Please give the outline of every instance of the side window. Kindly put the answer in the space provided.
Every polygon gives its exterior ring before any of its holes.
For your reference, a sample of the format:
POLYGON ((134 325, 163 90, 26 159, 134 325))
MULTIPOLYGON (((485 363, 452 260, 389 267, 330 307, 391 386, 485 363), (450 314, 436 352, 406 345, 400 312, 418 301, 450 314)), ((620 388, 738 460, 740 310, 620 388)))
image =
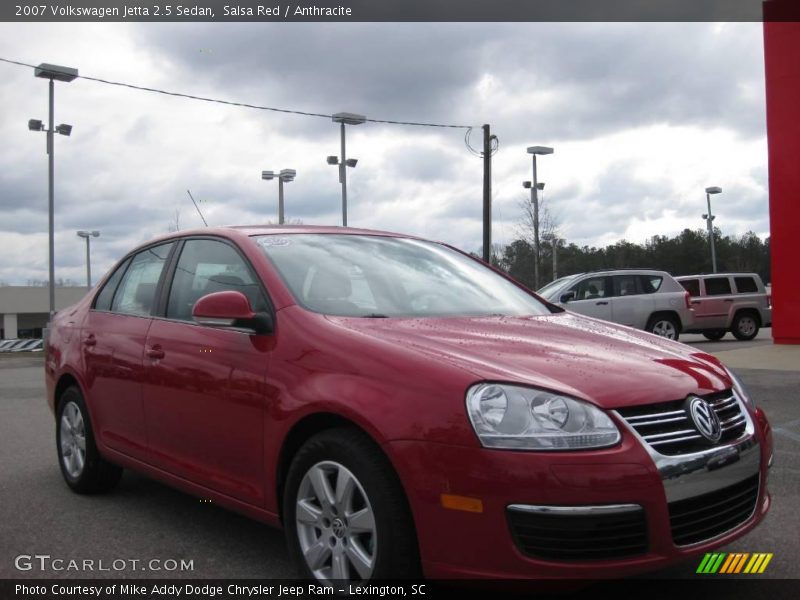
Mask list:
POLYGON ((695 297, 700 297, 700 288, 698 279, 690 279, 688 280, 682 280, 679 282, 685 290, 689 292, 690 296, 695 297))
POLYGON ((735 277, 734 280, 736 288, 738 293, 758 293, 758 288, 754 278, 752 277, 735 277))
POLYGON ((660 288, 663 281, 663 277, 658 275, 640 275, 638 277, 643 293, 648 294, 657 292, 660 288))
POLYGON ((124 314, 143 316, 149 316, 154 304, 156 288, 168 255, 173 243, 169 243, 143 250, 133 257, 116 293, 113 298, 112 311, 124 314))
POLYGON ((730 282, 728 277, 717 277, 715 278, 706 278, 705 281, 706 294, 707 296, 731 294, 731 289, 730 282))
POLYGON ((127 260, 118 267, 104 285, 95 300, 94 309, 104 311, 110 311, 113 297, 130 261, 131 260, 127 260))
POLYGON ((187 240, 184 245, 179 258, 170 290, 166 317, 172 319, 192 321, 192 308, 198 299, 210 293, 233 290, 242 292, 249 299, 252 309, 258 312, 267 310, 267 302, 258 284, 246 263, 234 248, 226 243, 214 240, 187 240))
POLYGON ((638 282, 639 276, 635 275, 619 275, 613 277, 614 289, 614 296, 632 296, 643 293, 637 284, 638 282))
POLYGON ((585 300, 599 298, 603 298, 611 295, 609 290, 607 290, 607 282, 610 278, 603 276, 586 278, 574 286, 569 291, 576 291, 576 300, 585 300))

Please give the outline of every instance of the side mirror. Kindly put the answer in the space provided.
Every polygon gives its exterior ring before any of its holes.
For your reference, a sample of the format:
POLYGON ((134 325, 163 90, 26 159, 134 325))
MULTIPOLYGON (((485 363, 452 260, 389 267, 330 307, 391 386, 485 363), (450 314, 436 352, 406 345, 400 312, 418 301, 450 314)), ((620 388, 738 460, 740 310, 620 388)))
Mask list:
POLYGON ((192 317, 199 324, 213 327, 245 329, 250 329, 259 334, 272 333, 274 325, 270 313, 257 313, 253 311, 247 298, 244 294, 238 291, 230 290, 208 294, 200 298, 195 304, 192 311, 192 317))
POLYGON ((565 304, 575 299, 576 297, 576 292, 574 291, 570 291, 565 293, 560 296, 560 302, 565 304))

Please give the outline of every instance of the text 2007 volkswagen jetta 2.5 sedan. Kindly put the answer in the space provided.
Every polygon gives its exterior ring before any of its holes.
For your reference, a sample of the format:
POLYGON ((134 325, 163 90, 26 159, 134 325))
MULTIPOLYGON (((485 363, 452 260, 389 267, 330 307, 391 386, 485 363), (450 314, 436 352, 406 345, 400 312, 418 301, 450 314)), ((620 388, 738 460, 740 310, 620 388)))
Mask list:
POLYGON ((321 580, 368 580, 404 576, 531 578, 623 576, 661 567, 733 541, 760 523, 768 510, 767 471, 773 453, 768 420, 734 375, 714 357, 663 338, 578 315, 549 304, 482 263, 446 245, 400 235, 343 228, 285 227, 231 227, 173 234, 145 244, 124 257, 85 299, 55 316, 47 345, 47 398, 55 414, 58 461, 67 484, 80 494, 110 490, 126 467, 286 530, 289 549, 306 575, 321 580))

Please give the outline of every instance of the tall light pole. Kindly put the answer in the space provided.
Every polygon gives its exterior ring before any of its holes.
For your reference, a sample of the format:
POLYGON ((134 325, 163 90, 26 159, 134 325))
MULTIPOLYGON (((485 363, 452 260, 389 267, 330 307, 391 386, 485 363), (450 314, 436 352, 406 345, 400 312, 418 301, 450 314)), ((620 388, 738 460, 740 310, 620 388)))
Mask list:
POLYGON ((84 230, 80 230, 76 232, 78 237, 85 238, 86 242, 86 265, 87 287, 91 288, 91 273, 90 250, 90 239, 93 237, 100 237, 100 231, 94 230, 90 231, 84 230))
POLYGON ((27 125, 31 131, 47 131, 47 152, 49 156, 48 175, 49 180, 48 201, 48 236, 49 252, 48 256, 49 266, 49 307, 50 319, 55 313, 55 303, 54 250, 54 133, 69 136, 73 126, 64 124, 54 125, 54 81, 71 82, 78 76, 78 69, 43 63, 35 68, 34 76, 49 80, 49 122, 46 128, 40 120, 30 119, 27 125))
POLYGON ((548 155, 553 153, 554 149, 550 147, 540 146, 532 146, 527 148, 527 153, 532 154, 532 167, 533 183, 525 182, 529 185, 522 184, 527 188, 531 188, 531 199, 534 209, 534 281, 535 290, 539 288, 539 274, 540 252, 539 229, 539 214, 538 193, 539 189, 537 175, 537 155, 548 155))
POLYGON ((714 186, 705 188, 707 199, 708 212, 701 217, 706 221, 711 252, 712 262, 712 272, 717 273, 717 266, 715 250, 715 245, 713 229, 713 221, 716 217, 712 214, 710 196, 713 194, 718 194, 722 192, 721 188, 716 186, 714 186))
POLYGON ((352 113, 343 112, 332 115, 332 122, 340 123, 341 149, 341 157, 331 156, 326 157, 328 165, 338 165, 339 169, 339 180, 342 186, 342 226, 347 227, 347 176, 346 167, 354 168, 357 163, 357 159, 346 159, 346 150, 345 125, 358 125, 366 122, 366 116, 352 113))
POLYGON ((271 180, 277 177, 279 185, 278 219, 279 224, 283 225, 285 221, 284 206, 284 193, 283 186, 284 182, 292 182, 296 176, 296 170, 292 169, 282 169, 276 177, 274 171, 262 171, 262 180, 271 180))

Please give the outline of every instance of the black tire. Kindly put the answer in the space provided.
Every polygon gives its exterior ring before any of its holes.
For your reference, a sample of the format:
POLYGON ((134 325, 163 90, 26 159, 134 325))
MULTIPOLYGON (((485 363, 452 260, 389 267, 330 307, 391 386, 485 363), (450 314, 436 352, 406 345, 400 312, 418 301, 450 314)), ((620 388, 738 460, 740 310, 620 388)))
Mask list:
POLYGON ((283 521, 290 553, 303 577, 320 581, 343 581, 342 572, 334 570, 334 556, 339 552, 338 561, 343 562, 351 582, 383 579, 416 578, 421 574, 414 524, 403 488, 391 464, 376 444, 365 434, 353 428, 337 428, 323 431, 309 439, 296 454, 288 471, 283 498, 283 521), (354 487, 353 495, 358 501, 329 503, 326 507, 314 494, 308 495, 311 483, 319 473, 324 473, 331 491, 336 491, 341 477, 348 478, 352 475, 359 487, 354 487), (367 508, 372 516, 373 533, 350 533, 356 520, 350 521, 348 515, 353 516, 367 508), (301 544, 310 549, 321 543, 328 549, 321 551, 316 575, 305 556, 301 544), (348 552, 359 552, 368 557, 372 566, 367 577, 363 577, 365 562, 358 568, 348 552), (300 491, 304 492, 302 502, 319 512, 306 512, 305 524, 298 526, 297 517, 300 491))
POLYGON ((122 468, 108 462, 101 457, 96 446, 90 419, 83 397, 79 389, 73 386, 65 390, 59 398, 56 414, 56 444, 58 463, 65 481, 72 490, 81 494, 96 494, 110 491, 116 486, 122 475, 122 468), (84 449, 82 461, 74 457, 82 436, 84 449), (79 416, 78 427, 73 427, 69 424, 79 416), (81 464, 80 469, 75 461, 79 460, 81 464), (81 424, 83 436, 80 434, 81 424))
POLYGON ((724 330, 710 330, 706 331, 701 334, 709 340, 713 341, 717 341, 723 338, 727 332, 724 330))
POLYGON ((760 320, 755 313, 749 311, 745 311, 736 314, 732 325, 731 332, 737 340, 744 341, 752 340, 758 334, 760 327, 760 320))
POLYGON ((657 314, 650 317, 646 326, 646 331, 655 335, 676 341, 679 339, 681 327, 680 322, 677 317, 667 314, 657 314))

